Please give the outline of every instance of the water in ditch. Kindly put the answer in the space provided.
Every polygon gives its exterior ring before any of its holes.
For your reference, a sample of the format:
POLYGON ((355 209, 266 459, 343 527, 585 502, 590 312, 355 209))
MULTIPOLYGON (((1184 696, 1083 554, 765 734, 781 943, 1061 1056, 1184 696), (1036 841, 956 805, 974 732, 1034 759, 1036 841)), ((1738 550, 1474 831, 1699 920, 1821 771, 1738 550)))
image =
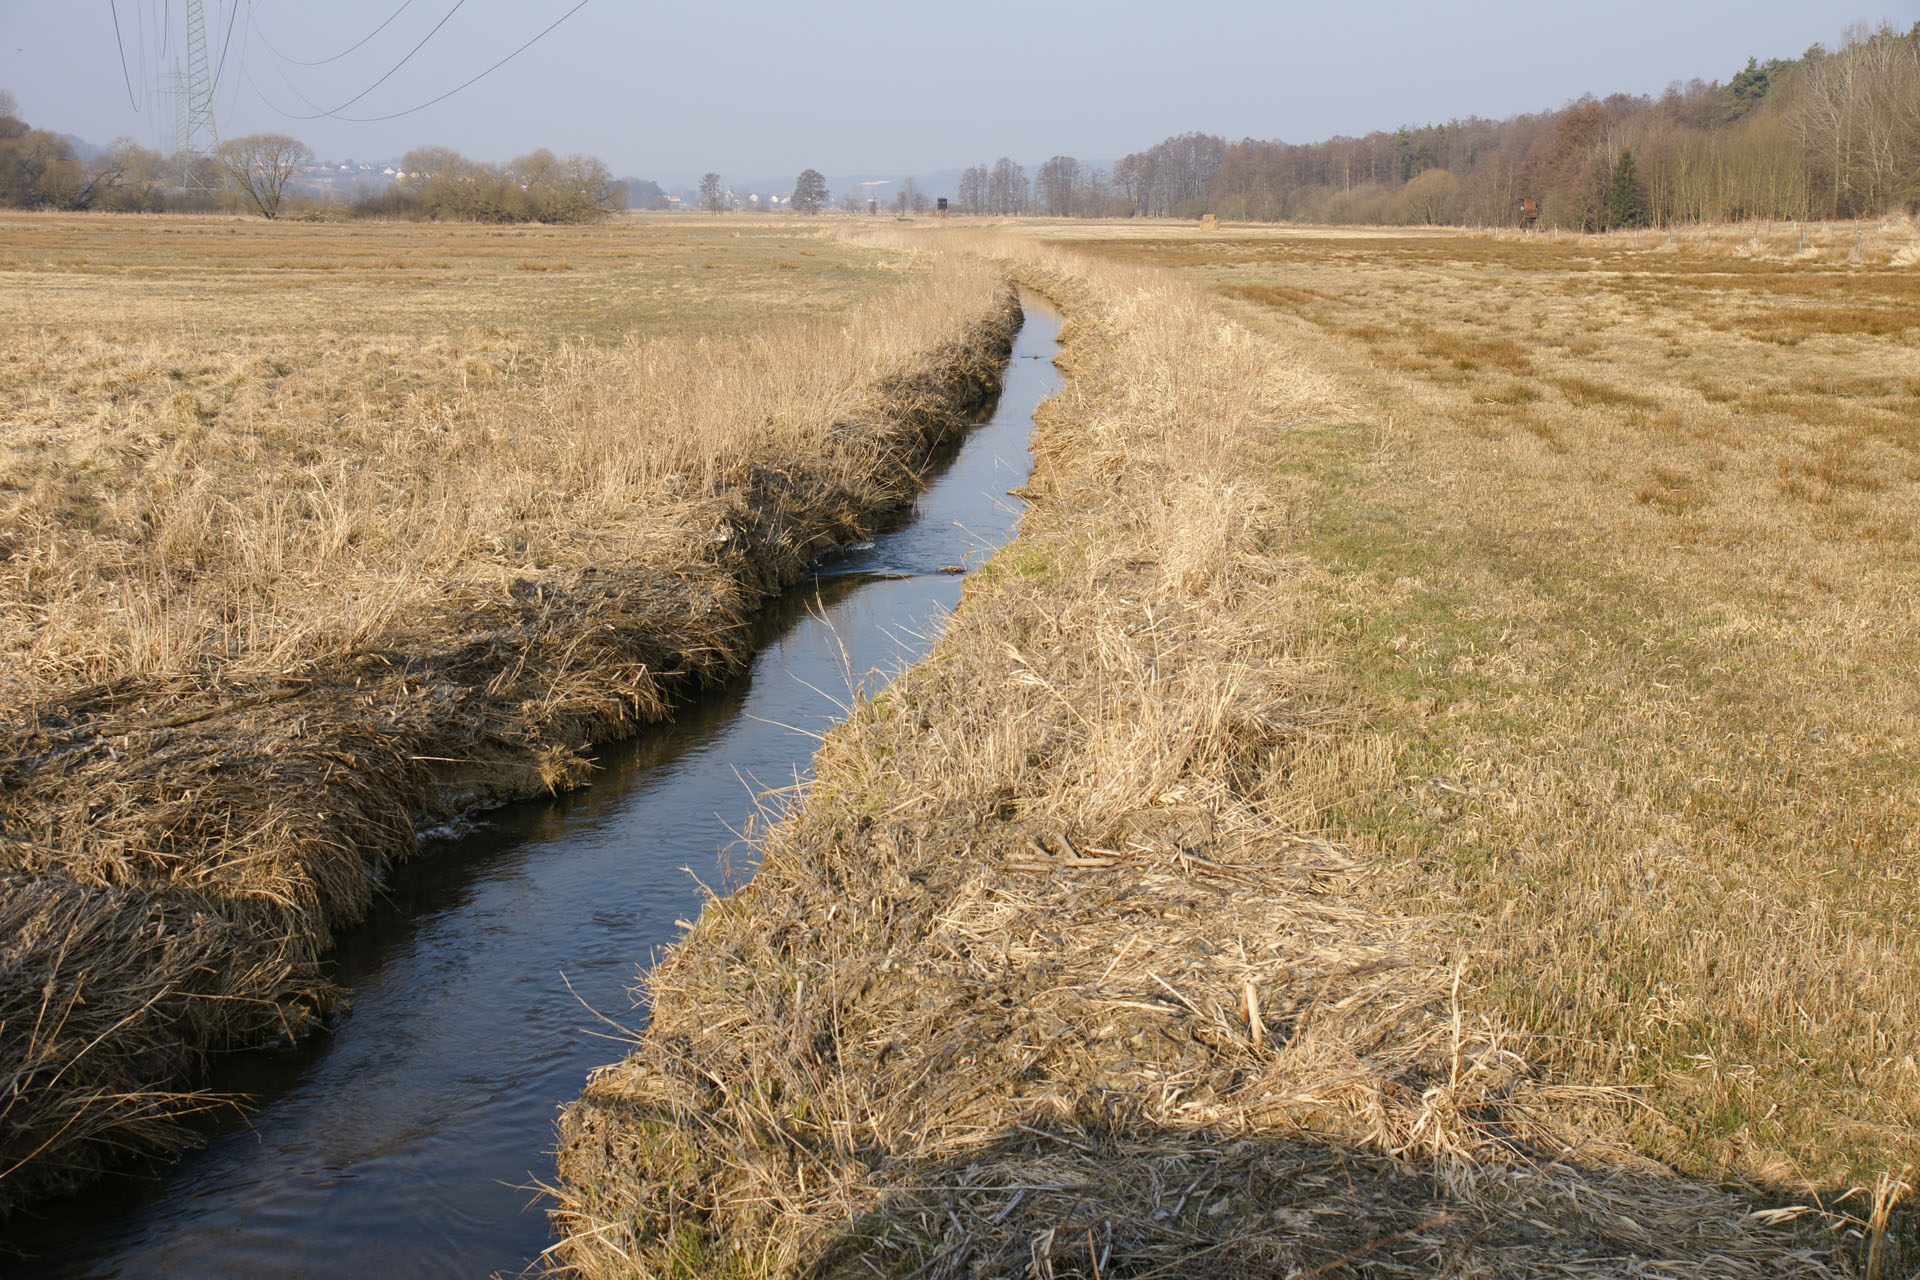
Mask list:
POLYGON ((339 939, 335 977, 354 991, 351 1010, 328 1031, 293 1052, 243 1055, 225 1065, 213 1086, 255 1100, 246 1119, 219 1124, 204 1144, 154 1177, 115 1179, 77 1197, 25 1210, 8 1226, 0 1273, 73 1278, 365 1275, 474 1277, 522 1272, 550 1242, 538 1183, 551 1180, 555 1117, 592 1069, 629 1051, 616 1026, 635 1026, 630 992, 640 964, 699 910, 703 890, 741 872, 736 837, 762 789, 793 785, 855 686, 871 690, 928 649, 961 590, 954 567, 972 568, 1011 536, 1020 505, 1006 493, 1026 482, 1032 409, 1054 389, 1058 316, 1031 298, 997 407, 922 496, 910 521, 832 564, 769 609, 749 673, 605 758, 593 786, 550 802, 497 810, 467 835, 439 842, 398 872, 368 923, 339 939))

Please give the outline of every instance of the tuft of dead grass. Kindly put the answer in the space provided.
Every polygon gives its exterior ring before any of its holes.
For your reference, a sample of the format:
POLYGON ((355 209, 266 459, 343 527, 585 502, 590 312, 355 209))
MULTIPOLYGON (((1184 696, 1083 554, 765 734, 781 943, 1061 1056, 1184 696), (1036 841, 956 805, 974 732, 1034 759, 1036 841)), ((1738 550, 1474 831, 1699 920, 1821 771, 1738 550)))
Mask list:
POLYGON ((765 833, 759 870, 739 892, 716 900, 646 979, 647 1025, 631 1057, 597 1073, 563 1118, 555 1267, 577 1276, 981 1276, 1532 1275, 1823 1276, 1828 1265, 1711 1188, 1671 1178, 1621 1144, 1617 1094, 1544 1075, 1487 1003, 1444 928, 1383 906, 1366 859, 1316 833, 1332 809, 1387 782, 1395 757, 1350 732, 1353 710, 1314 648, 1310 566, 1288 551, 1294 517, 1259 478, 1266 450, 1345 411, 1332 385, 1277 345, 1160 275, 980 239, 1067 307, 1067 390, 1041 410, 1021 538, 984 567, 933 655, 828 737, 803 805, 765 833))

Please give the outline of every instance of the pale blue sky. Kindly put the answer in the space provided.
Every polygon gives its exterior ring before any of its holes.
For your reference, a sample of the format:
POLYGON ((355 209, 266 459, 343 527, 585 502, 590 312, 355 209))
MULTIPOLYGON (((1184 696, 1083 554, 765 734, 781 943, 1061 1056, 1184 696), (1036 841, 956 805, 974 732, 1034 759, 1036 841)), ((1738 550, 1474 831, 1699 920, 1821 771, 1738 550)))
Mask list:
MULTIPOLYGON (((453 146, 479 159, 504 159, 539 146, 600 154, 616 171, 682 182, 710 168, 737 177, 779 176, 809 165, 830 172, 920 173, 1010 155, 1030 164, 1056 153, 1108 159, 1186 130, 1301 141, 1475 114, 1495 117, 1555 107, 1584 93, 1656 93, 1678 78, 1725 79, 1751 56, 1796 56, 1813 42, 1836 43, 1849 23, 1920 20, 1920 0, 1664 0, 1442 4, 1427 0, 1180 5, 1119 0, 676 4, 592 0, 526 53, 437 106, 385 122, 287 118, 340 107, 394 67, 442 19, 445 24, 402 68, 341 114, 376 117, 416 106, 479 72, 573 7, 576 0, 203 0, 213 62, 225 55, 216 108, 223 135, 278 129, 304 139, 326 158, 384 159, 426 142, 453 146), (397 13, 398 17, 355 52, 319 67, 290 65, 333 57, 397 13)), ((172 117, 151 86, 183 50, 184 0, 0 0, 0 78, 31 123, 104 142, 119 134, 167 145, 172 117), (116 10, 139 111, 130 105, 114 38, 116 10)))

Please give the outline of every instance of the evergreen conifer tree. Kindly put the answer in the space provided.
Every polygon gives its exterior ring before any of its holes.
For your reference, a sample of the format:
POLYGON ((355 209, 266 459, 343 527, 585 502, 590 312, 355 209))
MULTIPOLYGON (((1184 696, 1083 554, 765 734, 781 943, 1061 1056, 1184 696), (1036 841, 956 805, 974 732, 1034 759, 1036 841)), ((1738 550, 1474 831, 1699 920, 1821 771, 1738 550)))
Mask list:
POLYGON ((1608 193, 1607 212, 1609 230, 1644 226, 1646 222, 1645 204, 1636 174, 1634 157, 1630 149, 1623 149, 1612 171, 1608 193))
POLYGON ((831 198, 825 177, 814 169, 808 168, 797 177, 795 189, 791 198, 791 206, 795 211, 808 214, 815 214, 831 198))

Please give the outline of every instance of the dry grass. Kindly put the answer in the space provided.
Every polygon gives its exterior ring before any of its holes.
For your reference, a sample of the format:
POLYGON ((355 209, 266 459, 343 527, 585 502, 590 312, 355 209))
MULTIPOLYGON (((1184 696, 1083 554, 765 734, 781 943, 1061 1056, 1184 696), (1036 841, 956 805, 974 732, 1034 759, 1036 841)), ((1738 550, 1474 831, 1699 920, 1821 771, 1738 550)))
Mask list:
POLYGON ((1301 360, 1309 349, 1222 319, 1202 296, 1149 271, 1093 265, 1025 245, 971 240, 1068 305, 1069 390, 1043 408, 1022 536, 980 573, 934 655, 828 737, 806 802, 767 833, 755 879, 708 908, 648 979, 649 1023, 633 1057, 599 1073, 563 1120, 556 1262, 581 1276, 716 1276, 1825 1275, 1828 1266, 1713 1189, 1670 1177, 1623 1146, 1617 1094, 1541 1074, 1460 957, 1449 925, 1388 907, 1364 858, 1318 835, 1328 805, 1377 794, 1397 763, 1392 744, 1359 729, 1342 672, 1319 657, 1323 574, 1298 555, 1299 520, 1274 491, 1267 455, 1345 418, 1337 388, 1301 360))
POLYGON ((358 919, 387 861, 407 855, 421 820, 577 780, 589 748, 662 715, 687 686, 737 669, 756 602, 908 495, 929 455, 992 388, 1017 311, 993 267, 950 255, 904 255, 793 234, 633 227, 509 235, 504 253, 474 229, 258 227, 184 218, 64 220, 21 218, 19 242, 47 235, 86 259, 17 267, 0 297, 35 320, 15 329, 0 381, 0 1011, 0 1203, 90 1170, 110 1148, 152 1146, 178 1086, 204 1051, 302 1031, 334 998, 315 967, 335 928, 358 919), (464 306, 383 269, 473 243, 476 299, 498 285, 521 317, 508 328, 468 328, 464 306), (254 311, 261 270, 293 272, 311 326, 286 332, 254 311), (690 263, 740 257, 702 281, 691 306, 738 283, 748 304, 685 321, 680 294, 690 263), (598 343, 567 334, 572 302, 632 310, 630 336, 598 343), (572 271, 522 272, 539 253, 563 255, 572 271))
POLYGON ((0 255, 0 318, 21 336, 46 329, 133 343, 181 337, 187 351, 244 338, 276 342, 286 356, 300 357, 307 342, 331 336, 421 344, 481 327, 542 348, 567 337, 616 345, 631 337, 720 335, 748 333, 776 316, 833 314, 889 286, 899 277, 888 257, 800 231, 790 222, 632 216, 581 227, 495 227, 453 224, 277 225, 256 220, 203 217, 124 218, 7 213, 0 255))
MULTIPOLYGON (((460 592, 497 597, 510 581, 652 554, 686 555, 726 514, 689 507, 737 487, 752 467, 828 454, 817 437, 910 354, 936 345, 964 282, 918 280, 910 298, 892 286, 907 283, 882 255, 802 236, 622 227, 540 233, 471 229, 271 227, 196 219, 16 219, 23 248, 43 239, 85 251, 86 269, 34 263, 6 275, 0 310, 16 313, 0 374, 0 701, 22 707, 70 685, 206 677, 215 670, 276 673, 375 644, 398 619, 460 592), (555 284, 521 285, 516 261, 536 249, 582 266, 555 284), (382 275, 383 261, 431 262, 439 254, 457 274, 439 283, 382 275), (596 309, 624 334, 601 344, 569 336, 596 309), (262 270, 297 277, 292 293, 263 298, 262 270), (821 265, 777 278, 770 263, 790 253, 821 265), (872 315, 847 310, 866 294, 885 298, 872 315)), ((865 460, 842 454, 830 482, 856 484, 865 460)))
MULTIPOLYGON (((1314 565, 1316 650, 1368 713, 1346 750, 1389 762, 1378 782, 1336 770, 1312 830, 1357 845, 1389 869, 1390 897, 1452 922, 1500 1016, 1558 1077, 1635 1090, 1634 1141, 1662 1161, 1785 1196, 1833 1198, 1920 1165, 1920 787, 1916 786, 1915 482, 1920 482, 1920 291, 1909 222, 1878 228, 1711 228, 1685 236, 1381 238, 1332 232, 1248 233, 1195 250, 1103 236, 1093 251, 1176 263, 1262 330, 1296 344, 1365 406, 1350 420, 1286 438, 1273 451, 1274 491, 1299 523, 1288 544, 1314 565), (1433 359, 1434 334, 1450 349, 1526 350, 1533 367, 1433 359)), ((1912 1238, 1883 1274, 1905 1274, 1920 1257, 1912 1238)))

